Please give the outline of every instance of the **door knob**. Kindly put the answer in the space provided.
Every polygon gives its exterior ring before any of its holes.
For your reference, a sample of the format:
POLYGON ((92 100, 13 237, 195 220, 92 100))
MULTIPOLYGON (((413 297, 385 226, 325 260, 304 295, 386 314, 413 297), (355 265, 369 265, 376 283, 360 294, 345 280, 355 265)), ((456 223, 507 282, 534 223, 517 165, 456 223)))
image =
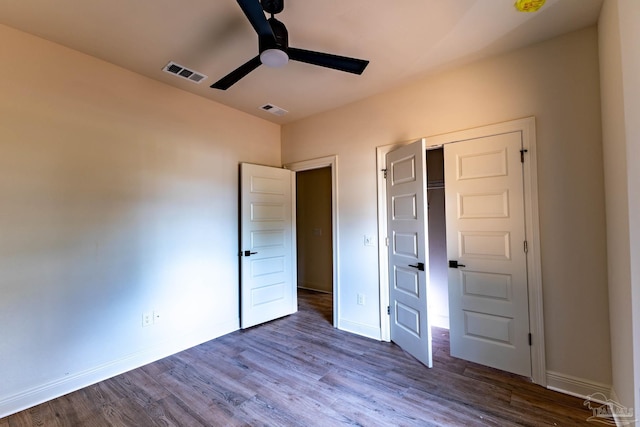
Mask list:
POLYGON ((419 270, 420 271, 425 271, 425 267, 424 263, 418 262, 417 265, 409 265, 409 267, 415 268, 419 270))
POLYGON ((242 254, 240 254, 245 256, 248 257, 251 255, 257 254, 259 252, 252 252, 248 250, 247 250, 242 254))
POLYGON ((453 268, 466 267, 466 265, 460 264, 459 264, 457 260, 449 260, 449 268, 453 268))

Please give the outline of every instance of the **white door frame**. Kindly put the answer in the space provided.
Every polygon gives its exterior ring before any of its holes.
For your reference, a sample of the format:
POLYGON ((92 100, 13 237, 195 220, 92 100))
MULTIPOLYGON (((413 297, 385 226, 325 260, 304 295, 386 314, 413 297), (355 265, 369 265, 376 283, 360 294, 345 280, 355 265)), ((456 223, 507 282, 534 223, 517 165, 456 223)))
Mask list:
POLYGON ((331 209, 332 221, 332 244, 333 270, 332 274, 333 288, 333 325, 336 329, 340 323, 341 316, 339 310, 339 291, 340 287, 339 278, 339 267, 338 222, 338 202, 337 171, 338 159, 337 155, 333 155, 304 161, 294 162, 284 165, 285 168, 295 172, 299 172, 327 167, 331 167, 331 183, 332 205, 331 209))
MULTIPOLYGON (((534 383, 545 386, 547 382, 546 374, 542 281, 540 249, 540 235, 538 201, 535 117, 521 119, 424 138, 426 148, 435 147, 459 141, 512 132, 521 132, 528 162, 524 162, 525 226, 526 237, 528 244, 528 254, 527 267, 530 328, 533 339, 531 348, 532 368, 532 378, 534 383)), ((414 141, 406 142, 377 147, 376 151, 378 176, 377 182, 378 204, 378 226, 379 258, 381 338, 386 341, 390 341, 390 327, 387 307, 389 303, 388 260, 388 247, 384 244, 386 236, 386 187, 382 171, 386 169, 386 154, 395 148, 414 141)))

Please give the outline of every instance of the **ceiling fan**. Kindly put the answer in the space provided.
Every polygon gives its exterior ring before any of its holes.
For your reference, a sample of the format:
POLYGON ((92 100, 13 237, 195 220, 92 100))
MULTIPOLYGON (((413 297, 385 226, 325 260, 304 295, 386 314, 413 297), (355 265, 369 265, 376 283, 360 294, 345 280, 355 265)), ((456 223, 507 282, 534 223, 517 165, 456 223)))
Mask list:
POLYGON ((361 75, 370 61, 289 47, 288 42, 288 32, 284 24, 273 16, 283 11, 284 5, 284 0, 237 0, 243 11, 258 35, 259 49, 259 54, 210 86, 212 88, 223 90, 227 89, 254 70, 262 64, 273 67, 285 66, 289 59, 361 75), (264 12, 272 16, 267 20, 264 12))

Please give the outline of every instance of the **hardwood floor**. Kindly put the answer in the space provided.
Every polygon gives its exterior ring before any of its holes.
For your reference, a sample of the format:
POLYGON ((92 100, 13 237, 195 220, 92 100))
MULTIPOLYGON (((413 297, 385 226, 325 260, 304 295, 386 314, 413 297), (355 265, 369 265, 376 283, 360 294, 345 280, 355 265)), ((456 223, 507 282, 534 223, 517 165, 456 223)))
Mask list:
POLYGON ((300 290, 299 295, 300 311, 294 315, 243 331, 239 331, 0 420, 0 427, 33 426, 328 426, 346 425, 367 426, 561 426, 594 425, 585 421, 591 414, 580 399, 547 390, 519 377, 450 357, 448 353, 448 330, 434 329, 434 368, 428 369, 393 344, 375 341, 337 330, 331 326, 331 296, 300 290))

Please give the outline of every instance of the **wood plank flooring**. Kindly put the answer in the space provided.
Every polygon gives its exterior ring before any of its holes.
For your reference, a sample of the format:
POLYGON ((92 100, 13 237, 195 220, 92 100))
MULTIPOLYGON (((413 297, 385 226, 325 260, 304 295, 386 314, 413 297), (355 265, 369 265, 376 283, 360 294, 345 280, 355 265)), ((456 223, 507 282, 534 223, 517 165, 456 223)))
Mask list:
POLYGON ((331 296, 300 290, 299 295, 299 313, 244 331, 239 331, 0 420, 0 427, 39 426, 337 426, 563 426, 594 425, 585 421, 591 414, 580 399, 547 390, 520 377, 449 357, 448 330, 434 329, 434 368, 428 369, 393 344, 374 341, 337 330, 331 326, 331 296))

